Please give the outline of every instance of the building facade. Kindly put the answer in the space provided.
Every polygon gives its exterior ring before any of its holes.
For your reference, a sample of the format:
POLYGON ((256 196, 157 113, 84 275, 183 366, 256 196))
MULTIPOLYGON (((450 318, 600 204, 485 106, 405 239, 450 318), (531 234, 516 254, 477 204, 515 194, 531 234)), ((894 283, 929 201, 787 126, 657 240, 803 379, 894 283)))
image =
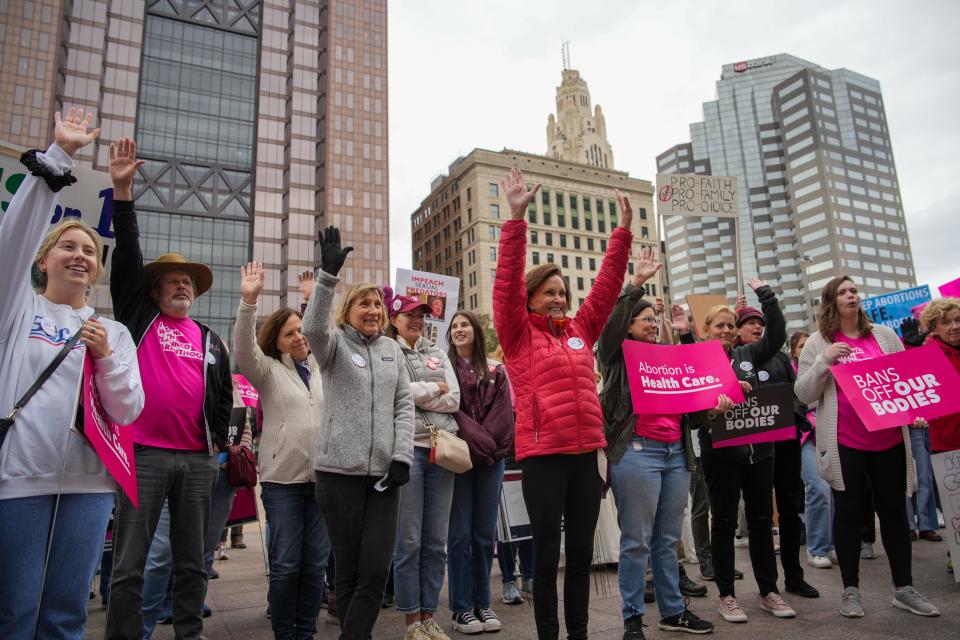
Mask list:
POLYGON ((563 69, 562 82, 556 89, 556 103, 557 113, 548 115, 547 134, 548 147, 546 155, 553 158, 605 168, 614 169, 612 149, 607 139, 606 124, 600 105, 591 110, 591 101, 588 87, 577 70, 563 69))
MULTIPOLYGON (((575 312, 586 297, 596 277, 610 235, 619 222, 620 213, 615 196, 616 188, 629 198, 634 210, 632 255, 636 257, 642 245, 659 246, 652 205, 653 189, 651 182, 632 178, 626 173, 511 150, 495 151, 477 149, 450 165, 447 173, 434 180, 431 191, 411 217, 414 269, 455 276, 461 279, 460 301, 463 307, 486 316, 492 315, 492 296, 501 226, 510 216, 509 207, 500 183, 513 167, 519 168, 530 186, 541 182, 542 187, 527 209, 527 268, 546 263, 555 263, 562 268, 572 299, 571 312, 575 312)), ((650 295, 663 296, 663 285, 659 275, 646 285, 650 295)), ((626 278, 634 272, 631 261, 626 278)))
MULTIPOLYGON (((109 142, 131 135, 138 141, 138 154, 148 161, 134 181, 145 259, 173 250, 213 267, 215 287, 197 301, 193 314, 226 336, 231 333, 237 304, 239 266, 252 258, 266 263, 268 277, 260 308, 265 315, 282 305, 299 306, 297 273, 317 265, 316 233, 325 225, 336 224, 357 251, 342 275, 345 281, 386 281, 389 261, 388 218, 386 0, 146 0, 61 0, 21 3, 0 0, 2 63, 15 64, 16 72, 0 91, 0 137, 24 146, 45 146, 51 136, 52 113, 67 105, 93 110, 102 129, 99 140, 82 152, 79 162, 106 171, 109 142)), ((93 301, 102 312, 110 307, 105 285, 99 286, 93 301)))
MULTIPOLYGON (((770 283, 778 293, 790 328, 806 328, 815 321, 821 288, 834 274, 845 273, 856 279, 865 297, 916 285, 915 275, 890 137, 879 82, 846 69, 830 70, 786 54, 725 65, 717 85, 717 99, 703 104, 704 121, 690 124, 690 142, 677 144, 656 157, 659 173, 695 173, 736 176, 739 180, 739 226, 744 279, 756 274, 770 283)), ((713 218, 682 218, 670 216, 663 220, 672 295, 736 292, 733 221, 713 218)))

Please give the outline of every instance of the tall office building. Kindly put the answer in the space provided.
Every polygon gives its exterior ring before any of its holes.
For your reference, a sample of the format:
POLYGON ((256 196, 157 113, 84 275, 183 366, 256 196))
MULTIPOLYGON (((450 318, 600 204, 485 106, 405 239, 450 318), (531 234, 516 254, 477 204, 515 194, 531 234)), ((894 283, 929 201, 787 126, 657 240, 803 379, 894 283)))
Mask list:
MULTIPOLYGON (((653 187, 649 181, 636 179, 612 168, 613 159, 600 110, 591 114, 589 92, 577 71, 564 69, 562 85, 557 88, 557 117, 551 115, 548 130, 549 152, 544 156, 509 150, 497 151, 478 149, 456 160, 431 184, 430 193, 411 216, 413 239, 413 268, 461 278, 460 300, 463 307, 487 316, 492 313, 492 296, 501 226, 509 217, 509 206, 500 184, 512 167, 521 169, 528 184, 543 183, 540 191, 528 207, 527 267, 553 262, 562 267, 572 299, 572 313, 584 302, 596 277, 611 232, 617 226, 620 214, 615 197, 616 188, 629 198, 634 209, 634 257, 642 245, 659 246, 652 204, 653 187)), ((646 286, 650 295, 663 296, 663 284, 660 274, 646 286)), ((631 262, 627 278, 633 273, 631 262)))
MULTIPOLYGON (((857 280, 865 297, 916 285, 916 280, 888 127, 879 82, 847 69, 829 70, 787 54, 724 65, 715 100, 703 104, 704 121, 690 124, 691 141, 673 146, 657 157, 658 172, 730 175, 739 178, 739 222, 743 278, 758 275, 775 287, 791 328, 805 328, 815 320, 821 287, 837 273, 846 273, 857 280)), ((733 221, 713 218, 682 218, 671 216, 664 219, 671 290, 675 297, 693 293, 732 293, 735 289, 733 221)))
MULTIPOLYGON (((98 142, 81 152, 80 163, 106 170, 108 143, 126 135, 136 137, 139 155, 149 161, 137 177, 134 189, 146 259, 171 250, 212 266, 216 277, 213 289, 199 299, 193 314, 227 336, 231 331, 237 303, 239 266, 252 257, 265 262, 269 274, 260 310, 267 314, 282 304, 299 305, 297 273, 317 264, 316 233, 324 225, 337 224, 356 251, 341 275, 347 283, 358 280, 386 281, 388 266, 386 0, 72 0, 18 3, 0 0, 2 60, 17 69, 0 90, 0 137, 25 146, 44 146, 50 139, 53 110, 76 105, 95 112, 102 132, 98 142)), ((101 310, 109 306, 102 286, 95 301, 101 310)))

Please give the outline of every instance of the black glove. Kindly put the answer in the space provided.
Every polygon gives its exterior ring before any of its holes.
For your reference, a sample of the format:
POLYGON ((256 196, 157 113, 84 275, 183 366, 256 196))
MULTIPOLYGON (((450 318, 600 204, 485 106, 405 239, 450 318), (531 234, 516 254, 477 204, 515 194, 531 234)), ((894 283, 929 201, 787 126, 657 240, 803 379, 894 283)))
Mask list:
POLYGON ((387 475, 382 484, 388 489, 399 487, 409 482, 410 477, 409 472, 410 466, 400 461, 392 461, 387 475))
POLYGON ((321 269, 325 272, 332 276, 337 276, 342 267, 347 256, 353 249, 352 246, 341 248, 341 243, 340 232, 338 228, 332 225, 321 231, 319 238, 321 250, 321 269))
POLYGON ((903 343, 908 346, 913 347, 918 347, 923 345, 928 332, 921 332, 919 323, 915 318, 911 317, 904 320, 901 324, 901 329, 903 337, 903 343))

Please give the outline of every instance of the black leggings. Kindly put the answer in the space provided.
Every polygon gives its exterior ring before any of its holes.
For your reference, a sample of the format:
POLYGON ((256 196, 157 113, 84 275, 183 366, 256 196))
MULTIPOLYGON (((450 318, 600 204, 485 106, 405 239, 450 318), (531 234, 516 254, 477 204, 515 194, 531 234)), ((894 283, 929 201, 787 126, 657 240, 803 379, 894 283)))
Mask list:
POLYGON ((717 586, 721 597, 735 595, 734 584, 734 536, 737 526, 739 503, 742 492, 749 535, 749 553, 753 570, 761 596, 777 591, 777 570, 772 535, 772 499, 774 468, 773 456, 750 465, 729 460, 706 449, 702 455, 703 468, 709 489, 712 512, 712 527, 711 536, 712 556, 717 586))
POLYGON ((531 525, 534 547, 534 615, 539 640, 557 640, 559 636, 557 582, 562 522, 565 535, 564 611, 568 639, 587 639, 588 612, 590 589, 590 567, 592 562, 595 530, 599 512, 602 482, 599 475, 596 451, 583 454, 535 456, 522 461, 522 490, 531 525))
POLYGON ((835 507, 833 534, 844 587, 859 587, 859 566, 861 537, 864 527, 864 512, 871 498, 880 522, 881 537, 888 559, 894 584, 896 588, 912 585, 911 565, 912 555, 909 525, 906 514, 906 458, 904 443, 883 451, 865 451, 838 445, 842 474, 845 491, 832 491, 835 507))
POLYGON ((775 442, 774 483, 776 503, 779 516, 780 558, 787 585, 804 579, 804 572, 799 560, 802 523, 800 516, 804 503, 804 488, 801 476, 801 451, 799 439, 775 442))

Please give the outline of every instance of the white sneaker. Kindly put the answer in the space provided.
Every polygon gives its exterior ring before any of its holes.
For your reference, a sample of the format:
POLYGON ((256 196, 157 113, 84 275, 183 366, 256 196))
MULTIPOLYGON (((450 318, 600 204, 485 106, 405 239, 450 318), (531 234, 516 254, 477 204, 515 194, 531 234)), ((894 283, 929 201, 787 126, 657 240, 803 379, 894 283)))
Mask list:
POLYGON ((829 557, 821 555, 813 556, 808 551, 807 556, 807 560, 809 565, 816 568, 832 568, 833 563, 831 561, 829 557))
POLYGON ((749 540, 747 536, 736 536, 734 544, 736 548, 745 548, 749 546, 749 540))
POLYGON ((839 561, 835 550, 833 549, 829 551, 827 556, 834 565, 839 565, 839 561))

